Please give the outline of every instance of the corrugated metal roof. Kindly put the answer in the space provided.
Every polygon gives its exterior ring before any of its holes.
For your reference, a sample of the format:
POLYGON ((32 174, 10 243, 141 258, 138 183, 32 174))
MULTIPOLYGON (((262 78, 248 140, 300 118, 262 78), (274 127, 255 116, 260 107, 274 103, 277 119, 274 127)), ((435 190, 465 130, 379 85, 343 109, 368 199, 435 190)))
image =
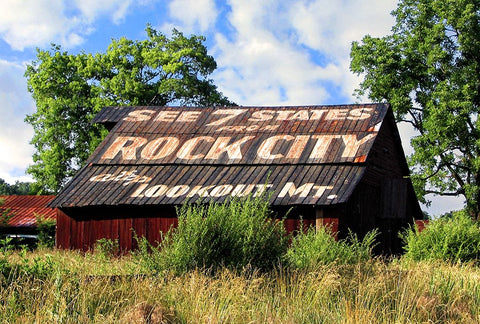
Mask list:
POLYGON ((37 223, 36 220, 36 215, 41 215, 47 219, 56 219, 56 213, 55 209, 46 206, 56 197, 51 195, 35 196, 29 196, 13 195, 11 196, 0 196, 0 200, 4 202, 0 207, 0 211, 4 211, 9 207, 9 214, 14 215, 9 219, 8 226, 17 227, 35 227, 37 223))
POLYGON ((187 199, 194 200, 201 196, 207 201, 221 201, 229 195, 242 195, 249 192, 255 193, 265 189, 273 192, 272 203, 276 205, 308 204, 325 205, 345 202, 364 173, 365 162, 388 109, 386 104, 292 107, 226 107, 208 108, 171 107, 106 107, 95 117, 94 121, 114 125, 110 133, 90 158, 87 164, 62 191, 51 205, 62 207, 133 204, 138 205, 179 204, 187 199))

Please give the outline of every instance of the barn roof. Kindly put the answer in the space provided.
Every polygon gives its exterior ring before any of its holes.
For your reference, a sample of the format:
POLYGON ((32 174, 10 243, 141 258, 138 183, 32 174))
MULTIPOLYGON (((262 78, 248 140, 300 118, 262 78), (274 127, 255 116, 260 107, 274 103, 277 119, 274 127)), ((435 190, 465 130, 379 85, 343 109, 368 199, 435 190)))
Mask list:
POLYGON ((287 107, 219 107, 203 108, 181 107, 105 107, 92 121, 107 125, 111 130, 109 134, 78 173, 50 205, 61 207, 108 205, 142 205, 181 204, 187 199, 194 201, 201 197, 206 201, 222 201, 230 195, 239 196, 259 193, 265 190, 273 192, 271 202, 275 205, 293 205, 297 204, 326 205, 346 202, 365 171, 365 162, 388 110, 388 104, 287 107))
POLYGON ((47 204, 51 202, 55 197, 50 195, 37 196, 29 195, 12 195, 10 196, 0 196, 0 200, 4 202, 0 207, 0 212, 2 212, 9 208, 9 214, 13 215, 8 222, 8 226, 15 227, 34 227, 37 225, 36 218, 37 215, 41 215, 46 219, 56 219, 56 212, 54 209, 47 207, 47 204))

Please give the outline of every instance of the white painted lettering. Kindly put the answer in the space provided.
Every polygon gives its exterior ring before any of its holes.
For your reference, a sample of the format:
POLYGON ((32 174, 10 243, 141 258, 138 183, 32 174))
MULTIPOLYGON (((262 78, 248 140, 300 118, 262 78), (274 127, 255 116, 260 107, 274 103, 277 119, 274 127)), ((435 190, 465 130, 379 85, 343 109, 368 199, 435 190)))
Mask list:
POLYGON ((328 148, 333 139, 343 137, 340 135, 312 135, 312 139, 316 140, 316 141, 315 145, 310 154, 309 159, 310 160, 320 159, 324 159, 328 152, 327 151, 328 148))
POLYGON ((200 154, 193 155, 193 152, 198 145, 202 142, 213 142, 216 140, 212 137, 208 136, 199 136, 186 141, 177 153, 177 157, 181 159, 190 160, 200 159, 204 157, 204 154, 200 154))
POLYGON ((143 109, 145 110, 135 110, 130 112, 123 120, 131 122, 140 121, 145 121, 150 120, 152 116, 155 112, 155 110, 143 109))
POLYGON ((183 110, 176 120, 176 122, 192 122, 196 121, 201 114, 203 112, 199 111, 184 111, 183 110))
POLYGON ((273 119, 273 115, 275 114, 275 111, 271 110, 259 110, 254 112, 253 112, 251 116, 248 120, 249 122, 253 122, 253 123, 265 121, 273 119))
POLYGON ((175 151, 179 144, 178 138, 174 137, 160 137, 149 142, 144 148, 141 153, 141 157, 145 159, 151 160, 160 159, 165 157, 169 155, 175 151))
POLYGON ((170 198, 176 198, 185 195, 190 189, 191 188, 187 185, 178 185, 173 187, 166 192, 166 196, 170 198))
POLYGON ((180 112, 178 111, 160 111, 156 117, 155 117, 154 121, 159 122, 173 122, 180 112))
POLYGON ((310 135, 296 135, 294 141, 291 146, 285 157, 288 159, 296 159, 300 158, 303 152, 304 151, 310 137, 310 135))
POLYGON ((233 186, 228 184, 224 185, 217 186, 213 189, 211 190, 210 195, 213 197, 220 197, 228 195, 233 190, 233 186))
POLYGON ((225 117, 221 118, 206 125, 207 126, 216 126, 224 124, 228 121, 248 111, 247 109, 220 109, 212 113, 214 115, 228 115, 225 117))
MULTIPOLYGON (((158 197, 164 195, 167 190, 168 190, 168 186, 164 185, 154 185, 146 190, 144 194, 145 197, 158 197)), ((136 190, 139 191, 139 189, 136 190)))
POLYGON ((242 197, 247 196, 252 192, 255 187, 255 185, 253 184, 245 185, 247 184, 237 184, 231 193, 232 196, 238 197, 242 197))
POLYGON ((205 157, 205 159, 216 160, 220 158, 222 154, 227 153, 230 160, 242 160, 241 145, 250 140, 256 137, 254 136, 246 136, 231 144, 230 145, 231 137, 218 137, 205 157))
POLYGON ((329 109, 327 115, 325 119, 330 120, 345 120, 348 114, 348 109, 329 109))
POLYGON ((123 160, 132 160, 136 159, 136 153, 138 148, 144 145, 147 141, 147 139, 143 137, 123 136, 118 136, 102 156, 102 160, 115 158, 120 151, 121 151, 123 160), (131 143, 128 146, 127 143, 131 143))
POLYGON ((349 115, 347 118, 347 119, 356 120, 362 120, 367 119, 371 117, 374 109, 372 108, 360 108, 356 109, 353 109, 349 111, 349 115))
POLYGON ((307 197, 309 194, 314 185, 314 183, 306 183, 297 188, 293 182, 287 182, 282 189, 277 197, 281 198, 285 197, 287 194, 291 197, 296 196, 302 197, 307 197))
POLYGON ((260 158, 270 160, 282 158, 284 157, 284 155, 279 153, 277 154, 272 154, 272 152, 274 148, 278 141, 290 141, 294 139, 294 137, 290 135, 276 135, 278 136, 273 136, 266 139, 262 142, 257 151, 257 156, 260 158))

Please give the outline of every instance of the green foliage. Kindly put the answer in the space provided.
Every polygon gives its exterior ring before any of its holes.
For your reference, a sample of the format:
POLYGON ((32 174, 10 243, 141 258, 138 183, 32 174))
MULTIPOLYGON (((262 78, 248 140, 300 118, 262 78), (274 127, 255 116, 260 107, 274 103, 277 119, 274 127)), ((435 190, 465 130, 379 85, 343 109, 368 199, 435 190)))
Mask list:
POLYGON ((41 215, 36 215, 37 226, 38 240, 38 247, 52 248, 55 244, 56 222, 54 219, 47 219, 41 215))
POLYGON ((25 74, 28 81, 28 89, 32 94, 37 110, 26 118, 26 122, 33 126, 34 136, 31 142, 36 150, 33 156, 34 164, 27 170, 36 180, 33 190, 38 193, 57 192, 85 161, 106 134, 106 130, 99 125, 93 125, 89 122, 104 106, 127 105, 163 105, 172 104, 205 106, 233 104, 218 91, 212 81, 208 77, 216 68, 216 63, 213 57, 207 54, 207 50, 203 43, 206 38, 199 36, 186 37, 174 29, 170 38, 147 26, 147 40, 135 41, 124 38, 113 40, 105 53, 90 54, 82 53, 75 55, 62 51, 61 46, 53 45, 50 51, 37 49, 37 58, 27 68, 25 74))
POLYGON ((334 235, 329 227, 321 227, 317 229, 314 227, 309 227, 306 232, 300 231, 293 239, 292 243, 287 252, 286 256, 287 264, 295 268, 306 269, 313 269, 321 265, 329 264, 334 262, 340 264, 353 264, 362 261, 366 261, 371 258, 372 250, 375 245, 375 239, 378 234, 376 230, 367 233, 361 242, 355 233, 351 232, 345 240, 340 240, 336 241, 334 235))
POLYGON ((103 238, 98 240, 97 240, 95 245, 94 247, 94 251, 98 253, 102 258, 106 259, 114 257, 119 255, 120 251, 120 247, 119 244, 118 239, 112 240, 113 239, 103 238))
POLYGON ((0 195, 27 195, 31 194, 31 187, 32 183, 28 182, 23 182, 17 181, 12 185, 8 184, 5 180, 0 178, 0 195))
MULTIPOLYGON (((283 256, 287 248, 288 238, 282 222, 272 218, 267 199, 263 197, 250 197, 243 199, 233 199, 219 204, 186 204, 178 209, 179 220, 178 227, 171 229, 165 236, 158 248, 154 264, 151 258, 147 258, 147 262, 155 270, 170 270, 176 273, 181 273, 197 268, 202 268, 214 271, 222 267, 233 269, 242 269, 250 265, 253 269, 266 270, 271 269, 283 256)), ((140 244, 140 251, 147 252, 147 243, 144 239, 140 244)))
POLYGON ((354 42, 351 51, 351 70, 365 78, 356 92, 360 95, 366 94, 374 101, 388 101, 392 106, 398 120, 410 123, 419 134, 410 141, 415 151, 409 160, 414 172, 413 180, 420 199, 429 193, 465 196, 469 210, 474 214, 480 213, 480 123, 478 117, 480 106, 480 16, 480 2, 473 0, 400 0, 397 9, 391 13, 397 19, 391 34, 381 38, 366 36, 359 42, 354 42))
POLYGON ((1 206, 3 206, 5 202, 3 198, 0 198, 0 228, 3 227, 7 227, 10 219, 14 216, 14 214, 8 206, 8 208, 4 208, 1 206))
POLYGON ((477 261, 480 257, 480 224, 469 217, 468 213, 463 211, 453 213, 452 217, 447 217, 431 220, 424 230, 420 233, 416 227, 408 228, 400 235, 404 243, 405 253, 403 257, 406 259, 419 260, 442 260, 456 262, 477 261))

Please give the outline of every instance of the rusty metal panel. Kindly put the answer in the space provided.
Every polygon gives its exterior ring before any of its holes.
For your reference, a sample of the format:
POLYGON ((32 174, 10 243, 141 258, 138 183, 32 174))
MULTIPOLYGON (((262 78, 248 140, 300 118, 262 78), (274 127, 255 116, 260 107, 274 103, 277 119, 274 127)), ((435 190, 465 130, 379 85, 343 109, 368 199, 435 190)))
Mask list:
POLYGON ((106 107, 95 117, 94 122, 116 124, 88 161, 87 165, 68 183, 59 195, 50 205, 66 207, 85 206, 147 205, 181 204, 186 200, 224 201, 230 195, 258 194, 262 190, 272 191, 272 205, 327 205, 345 202, 364 173, 365 164, 388 109, 386 104, 290 107, 210 107, 206 108, 190 107, 106 107))
POLYGON ((81 173, 82 183, 77 184, 85 190, 81 195, 67 192, 63 193, 64 199, 56 203, 61 207, 70 207, 73 200, 75 206, 128 205, 175 205, 183 203, 187 200, 193 201, 200 199, 206 202, 217 202, 225 200, 229 196, 245 196, 249 194, 258 195, 265 191, 273 192, 272 201, 273 205, 293 205, 297 204, 324 205, 343 202, 348 198, 344 192, 354 190, 350 187, 355 185, 363 174, 361 166, 349 165, 336 166, 330 165, 291 165, 287 166, 271 165, 249 166, 210 166, 164 165, 160 166, 149 166, 148 172, 142 176, 138 166, 125 166, 114 173, 108 173, 113 170, 108 166, 93 166, 83 169, 81 173))
POLYGON ((15 227, 37 227, 36 215, 40 215, 46 219, 56 219, 56 211, 53 209, 46 206, 56 197, 51 195, 36 196, 28 195, 9 195, 7 196, 0 196, 0 198, 3 202, 2 206, 0 206, 0 212, 9 209, 9 213, 13 215, 8 222, 8 226, 15 227))

